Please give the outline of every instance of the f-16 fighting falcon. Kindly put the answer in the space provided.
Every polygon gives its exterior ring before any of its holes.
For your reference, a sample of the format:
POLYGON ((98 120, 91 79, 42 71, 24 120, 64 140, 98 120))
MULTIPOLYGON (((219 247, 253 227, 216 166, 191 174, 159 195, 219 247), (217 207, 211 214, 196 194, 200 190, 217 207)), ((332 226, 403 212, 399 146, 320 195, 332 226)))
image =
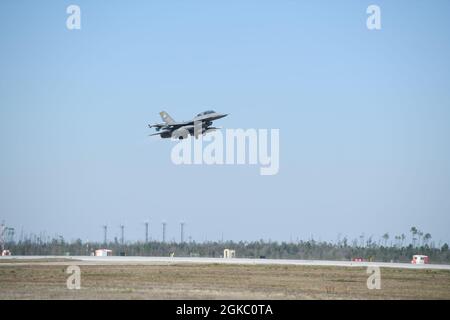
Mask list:
POLYGON ((188 135, 195 136, 196 139, 201 134, 205 135, 207 133, 221 128, 212 127, 212 122, 227 116, 229 114, 221 114, 211 110, 205 112, 200 113, 190 121, 177 122, 164 111, 160 112, 161 117, 164 123, 159 123, 151 125, 149 123, 149 128, 155 128, 158 133, 150 134, 150 136, 158 135, 162 138, 174 138, 183 139, 188 137, 188 135))

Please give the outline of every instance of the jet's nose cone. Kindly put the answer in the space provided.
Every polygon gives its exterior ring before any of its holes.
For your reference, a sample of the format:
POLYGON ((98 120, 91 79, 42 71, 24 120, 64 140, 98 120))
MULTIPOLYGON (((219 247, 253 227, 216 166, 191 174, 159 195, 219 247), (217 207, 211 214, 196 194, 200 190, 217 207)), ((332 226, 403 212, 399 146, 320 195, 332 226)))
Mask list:
POLYGON ((217 118, 218 116, 218 119, 228 116, 228 114, 218 114, 217 118))

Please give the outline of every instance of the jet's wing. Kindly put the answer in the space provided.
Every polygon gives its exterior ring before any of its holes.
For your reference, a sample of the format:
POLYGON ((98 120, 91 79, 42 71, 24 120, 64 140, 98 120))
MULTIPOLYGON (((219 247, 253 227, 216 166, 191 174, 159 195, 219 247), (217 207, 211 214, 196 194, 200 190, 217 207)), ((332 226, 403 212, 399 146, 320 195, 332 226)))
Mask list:
POLYGON ((176 122, 166 125, 169 127, 180 127, 188 125, 193 125, 194 123, 194 121, 184 121, 182 122, 176 122))
POLYGON ((192 121, 186 121, 184 122, 176 122, 168 124, 152 124, 154 125, 149 124, 148 127, 151 128, 166 128, 175 129, 184 126, 188 125, 192 125, 195 123, 192 121))
POLYGON ((163 134, 168 133, 170 133, 170 131, 161 131, 163 132, 158 132, 153 134, 149 134, 149 136, 154 136, 163 134))

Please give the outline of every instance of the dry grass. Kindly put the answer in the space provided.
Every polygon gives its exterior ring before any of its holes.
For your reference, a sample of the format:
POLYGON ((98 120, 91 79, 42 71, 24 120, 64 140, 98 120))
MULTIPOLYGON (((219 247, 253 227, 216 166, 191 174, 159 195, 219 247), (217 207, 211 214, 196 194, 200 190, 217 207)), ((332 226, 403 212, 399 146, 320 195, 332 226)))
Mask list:
POLYGON ((368 290, 366 284, 368 276, 365 268, 262 265, 251 266, 241 265, 193 265, 189 264, 171 265, 81 265, 81 290, 70 290, 66 288, 66 280, 69 275, 65 273, 67 266, 61 265, 19 265, 9 266, 0 264, 0 299, 450 299, 450 271, 440 270, 419 270, 383 268, 381 272, 382 282, 382 290, 368 290))

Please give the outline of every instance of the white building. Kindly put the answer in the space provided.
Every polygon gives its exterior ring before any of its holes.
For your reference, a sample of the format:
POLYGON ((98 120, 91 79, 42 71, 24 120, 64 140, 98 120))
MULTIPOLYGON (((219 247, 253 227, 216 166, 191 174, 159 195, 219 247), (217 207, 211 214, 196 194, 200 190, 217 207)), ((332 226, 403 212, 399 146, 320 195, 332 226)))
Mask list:
POLYGON ((95 250, 95 256, 112 256, 112 250, 106 249, 97 249, 99 250, 95 250))
POLYGON ((235 250, 226 249, 225 248, 223 257, 227 259, 230 258, 235 258, 235 250))
POLYGON ((414 255, 412 260, 411 263, 414 264, 428 264, 429 262, 429 257, 424 255, 414 255))
POLYGON ((3 250, 1 255, 4 256, 10 256, 11 254, 12 253, 8 250, 3 250))

